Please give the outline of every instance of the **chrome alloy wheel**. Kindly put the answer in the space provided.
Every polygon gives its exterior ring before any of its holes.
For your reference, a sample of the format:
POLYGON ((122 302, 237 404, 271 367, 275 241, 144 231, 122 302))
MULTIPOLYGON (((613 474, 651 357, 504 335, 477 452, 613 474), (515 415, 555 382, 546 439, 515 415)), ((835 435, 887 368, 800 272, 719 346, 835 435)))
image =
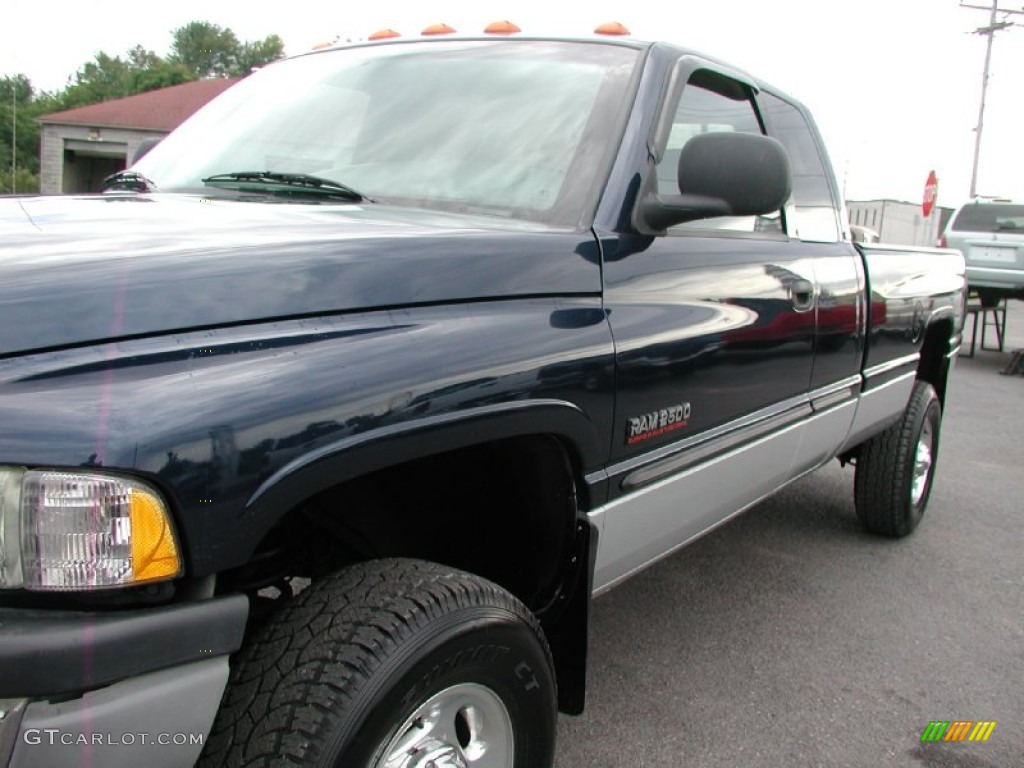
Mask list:
POLYGON ((925 420, 917 444, 915 452, 913 477, 911 491, 911 503, 916 506, 920 503, 928 487, 934 456, 934 435, 932 425, 930 421, 925 420))
POLYGON ((372 768, 513 768, 514 742, 511 718, 503 702, 490 688, 476 683, 463 683, 440 691, 422 704, 398 729, 379 755, 372 768))

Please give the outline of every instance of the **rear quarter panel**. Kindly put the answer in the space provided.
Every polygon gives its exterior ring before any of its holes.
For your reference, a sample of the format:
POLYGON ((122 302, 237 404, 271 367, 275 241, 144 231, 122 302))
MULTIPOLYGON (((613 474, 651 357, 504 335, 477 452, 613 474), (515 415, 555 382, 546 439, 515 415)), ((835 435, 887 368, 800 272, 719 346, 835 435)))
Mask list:
POLYGON ((950 341, 950 351, 958 345, 963 326, 966 283, 964 258, 958 250, 907 248, 899 246, 858 244, 858 248, 865 259, 869 293, 868 316, 869 341, 865 355, 864 368, 870 386, 873 374, 888 366, 911 363, 909 359, 919 353, 927 327, 945 318, 952 319, 953 331, 950 341))

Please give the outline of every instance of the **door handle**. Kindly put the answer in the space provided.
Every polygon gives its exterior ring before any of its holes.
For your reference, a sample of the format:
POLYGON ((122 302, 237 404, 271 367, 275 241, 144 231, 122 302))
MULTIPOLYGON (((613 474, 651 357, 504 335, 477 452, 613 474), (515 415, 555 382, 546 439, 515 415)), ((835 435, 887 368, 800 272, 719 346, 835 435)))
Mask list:
POLYGON ((795 310, 799 312, 806 312, 813 308, 815 297, 814 286, 810 281, 803 279, 797 279, 791 283, 790 290, 792 302, 795 310))

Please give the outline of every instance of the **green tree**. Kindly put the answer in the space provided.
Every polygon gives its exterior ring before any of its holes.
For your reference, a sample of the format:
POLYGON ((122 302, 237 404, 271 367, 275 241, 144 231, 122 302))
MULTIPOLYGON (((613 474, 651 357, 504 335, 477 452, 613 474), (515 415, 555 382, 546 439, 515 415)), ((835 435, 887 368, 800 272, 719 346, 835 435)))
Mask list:
POLYGON ((133 72, 131 80, 132 85, 131 93, 140 93, 181 84, 196 79, 194 75, 181 65, 162 62, 153 68, 133 72))
POLYGON ((183 66, 197 77, 227 77, 235 70, 240 43, 232 30, 207 22, 195 21, 172 31, 173 41, 169 61, 183 66))
MULTIPOLYGON (((36 112, 33 108, 34 89, 26 76, 19 74, 0 78, 0 169, 10 172, 14 168, 24 168, 31 172, 38 171, 38 128, 35 124, 36 112)), ((3 191, 11 191, 9 182, 6 187, 3 191)))
POLYGON ((9 167, 0 169, 0 195, 15 194, 33 194, 39 192, 39 180, 38 175, 23 168, 18 168, 13 172, 9 167))
POLYGON ((285 49, 280 36, 270 35, 262 40, 242 43, 231 29, 203 21, 195 21, 173 30, 172 48, 168 61, 182 66, 196 77, 220 77, 243 76, 255 69, 281 57, 285 49))
POLYGON ((243 43, 240 47, 236 60, 236 66, 233 74, 237 76, 245 76, 254 70, 282 57, 284 53, 284 43, 278 35, 272 34, 260 41, 254 41, 243 43))
POLYGON ((20 104, 26 104, 31 101, 34 94, 34 90, 27 76, 23 74, 16 74, 18 75, 0 77, 0 104, 10 105, 13 101, 20 104))
POLYGON ((184 66, 165 60, 153 52, 145 49, 140 46, 136 46, 127 53, 127 62, 130 68, 129 87, 130 94, 139 93, 179 84, 190 81, 196 78, 184 66))
POLYGON ((163 59, 154 52, 144 48, 140 45, 137 45, 126 53, 126 60, 128 65, 132 70, 137 71, 147 70, 159 68, 164 63, 163 59))
POLYGON ((28 78, 23 73, 11 76, 0 77, 0 194, 31 192, 38 191, 39 149, 39 125, 36 119, 53 105, 53 98, 48 94, 37 95, 28 78))
POLYGON ((166 61, 153 52, 137 46, 127 53, 125 58, 110 55, 102 51, 95 54, 93 61, 87 62, 74 76, 74 82, 66 88, 61 97, 64 108, 71 108, 129 96, 138 93, 193 80, 194 76, 183 66, 166 61))
POLYGON ((123 97, 129 94, 129 80, 131 71, 129 65, 118 56, 111 56, 101 51, 94 55, 94 59, 84 64, 73 77, 73 82, 65 91, 64 95, 67 108, 80 106, 123 97))

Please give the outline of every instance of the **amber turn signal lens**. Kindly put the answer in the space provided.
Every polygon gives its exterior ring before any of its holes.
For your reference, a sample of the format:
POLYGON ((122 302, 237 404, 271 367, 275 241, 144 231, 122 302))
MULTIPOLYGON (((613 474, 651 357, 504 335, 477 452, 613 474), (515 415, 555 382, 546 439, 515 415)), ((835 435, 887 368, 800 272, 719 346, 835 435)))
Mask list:
POLYGON ((631 34, 629 30, 625 26, 618 22, 609 22, 599 25, 594 31, 595 34, 618 36, 627 36, 631 34))
POLYGON ((180 575, 181 565, 174 536, 165 513, 163 504, 155 495, 139 488, 133 488, 131 495, 130 508, 133 579, 135 583, 171 578, 180 575))
POLYGON ((485 28, 484 33, 487 34, 513 34, 521 32, 520 28, 512 22, 506 20, 504 21, 497 21, 490 24, 485 28))
POLYGON ((443 23, 427 26, 421 33, 422 35, 427 36, 450 34, 456 33, 456 30, 448 25, 443 23))

